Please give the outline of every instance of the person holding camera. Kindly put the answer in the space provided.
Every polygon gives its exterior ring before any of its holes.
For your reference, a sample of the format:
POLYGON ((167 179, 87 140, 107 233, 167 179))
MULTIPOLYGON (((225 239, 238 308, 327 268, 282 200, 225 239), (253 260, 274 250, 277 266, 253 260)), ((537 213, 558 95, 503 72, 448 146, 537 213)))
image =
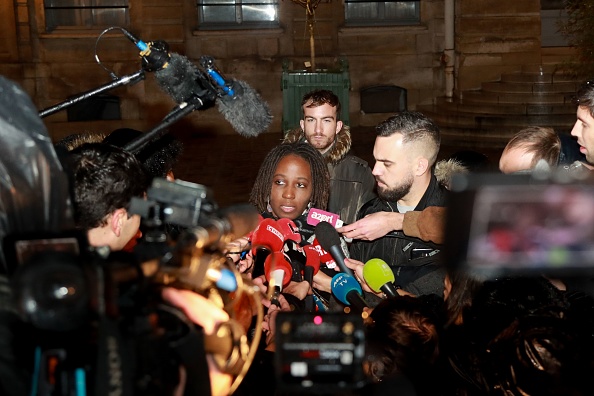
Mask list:
POLYGON ((74 198, 74 216, 76 227, 86 231, 89 244, 94 247, 107 246, 113 251, 122 250, 131 239, 136 236, 140 226, 140 216, 130 214, 128 210, 130 202, 133 197, 144 197, 149 184, 149 177, 141 164, 134 155, 124 150, 108 144, 96 143, 87 143, 69 152, 68 157, 73 182, 74 198))

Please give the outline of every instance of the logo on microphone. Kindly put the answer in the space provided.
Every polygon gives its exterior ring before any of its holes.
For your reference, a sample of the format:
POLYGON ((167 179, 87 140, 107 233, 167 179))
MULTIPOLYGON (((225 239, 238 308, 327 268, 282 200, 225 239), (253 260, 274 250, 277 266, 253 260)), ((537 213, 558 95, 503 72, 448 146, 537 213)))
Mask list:
POLYGON ((339 215, 319 209, 315 208, 310 208, 307 220, 307 224, 312 226, 316 226, 320 222, 324 221, 329 223, 336 228, 337 227, 341 227, 343 223, 339 218, 339 215))
POLYGON ((276 228, 270 225, 267 225, 265 229, 271 232, 275 235, 282 241, 284 241, 284 238, 281 232, 276 228))

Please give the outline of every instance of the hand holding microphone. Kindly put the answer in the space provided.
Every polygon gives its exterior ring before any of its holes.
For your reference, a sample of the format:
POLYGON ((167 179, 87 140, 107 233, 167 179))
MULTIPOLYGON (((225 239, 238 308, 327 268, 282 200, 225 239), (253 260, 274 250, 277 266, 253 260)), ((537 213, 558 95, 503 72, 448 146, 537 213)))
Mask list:
POLYGON ((391 297, 395 297, 398 295, 396 286, 394 285, 395 279, 394 273, 384 260, 376 258, 375 259, 371 259, 366 262, 363 267, 363 276, 366 282, 375 293, 385 293, 386 296, 391 297))
POLYGON ((278 298, 284 286, 286 286, 290 283, 293 271, 291 266, 288 261, 283 252, 278 251, 270 253, 266 259, 264 264, 265 270, 265 276, 270 286, 274 289, 270 301, 279 307, 280 305, 278 298))

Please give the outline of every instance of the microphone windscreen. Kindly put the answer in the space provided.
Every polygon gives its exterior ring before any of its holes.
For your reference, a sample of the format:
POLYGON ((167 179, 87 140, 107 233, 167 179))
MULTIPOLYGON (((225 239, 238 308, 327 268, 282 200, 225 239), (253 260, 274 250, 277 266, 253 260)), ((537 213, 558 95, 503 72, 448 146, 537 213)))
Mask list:
POLYGON ((284 271, 282 285, 276 285, 285 287, 291 280, 293 271, 291 266, 287 260, 283 252, 277 252, 270 253, 266 259, 264 264, 265 274, 266 279, 269 281, 272 279, 274 271, 280 270, 284 271))
POLYGON ((376 258, 367 261, 363 268, 363 276, 365 281, 374 292, 379 293, 381 292, 381 287, 388 283, 393 283, 395 279, 394 273, 384 260, 376 258))
POLYGON ((291 219, 286 218, 282 218, 277 220, 277 226, 279 230, 283 233, 284 239, 285 241, 290 240, 300 244, 301 241, 301 234, 299 233, 299 229, 296 225, 291 219))
POLYGON ((176 103, 183 103, 192 97, 195 93, 200 72, 194 64, 188 58, 172 52, 167 66, 155 72, 155 77, 158 84, 163 90, 173 98, 176 103))
POLYGON ((332 279, 331 284, 331 290, 333 295, 342 303, 346 305, 351 305, 348 299, 348 294, 353 291, 354 291, 360 295, 362 295, 362 289, 359 283, 351 276, 344 273, 340 273, 335 275, 332 279))
POLYGON ((330 251, 332 246, 340 246, 340 238, 338 233, 334 227, 329 223, 324 221, 317 224, 315 228, 315 235, 320 244, 325 251, 330 251))
POLYGON ((255 255, 258 248, 264 248, 272 252, 279 251, 282 249, 284 241, 283 235, 277 228, 276 221, 272 219, 268 218, 261 221, 252 234, 251 241, 253 254, 255 255))
POLYGON ((233 86, 236 92, 234 96, 225 96, 217 101, 218 110, 239 134, 248 137, 255 137, 268 128, 272 120, 272 116, 268 105, 253 88, 243 81, 235 80, 233 86))

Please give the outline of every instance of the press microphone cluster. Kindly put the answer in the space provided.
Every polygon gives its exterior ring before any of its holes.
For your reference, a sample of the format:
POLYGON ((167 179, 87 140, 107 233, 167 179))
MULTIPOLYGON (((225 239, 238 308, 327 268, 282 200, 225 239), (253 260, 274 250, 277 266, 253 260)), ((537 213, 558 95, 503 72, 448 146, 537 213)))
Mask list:
POLYGON ((268 105, 253 88, 243 81, 235 80, 227 81, 215 66, 213 58, 203 55, 200 59, 201 69, 196 66, 187 57, 169 51, 168 45, 163 41, 158 41, 146 43, 128 32, 124 34, 139 48, 144 70, 154 71, 158 85, 179 104, 199 102, 201 108, 206 108, 211 106, 216 102, 219 111, 238 133, 247 137, 254 137, 267 129, 272 121, 272 116, 268 105))

